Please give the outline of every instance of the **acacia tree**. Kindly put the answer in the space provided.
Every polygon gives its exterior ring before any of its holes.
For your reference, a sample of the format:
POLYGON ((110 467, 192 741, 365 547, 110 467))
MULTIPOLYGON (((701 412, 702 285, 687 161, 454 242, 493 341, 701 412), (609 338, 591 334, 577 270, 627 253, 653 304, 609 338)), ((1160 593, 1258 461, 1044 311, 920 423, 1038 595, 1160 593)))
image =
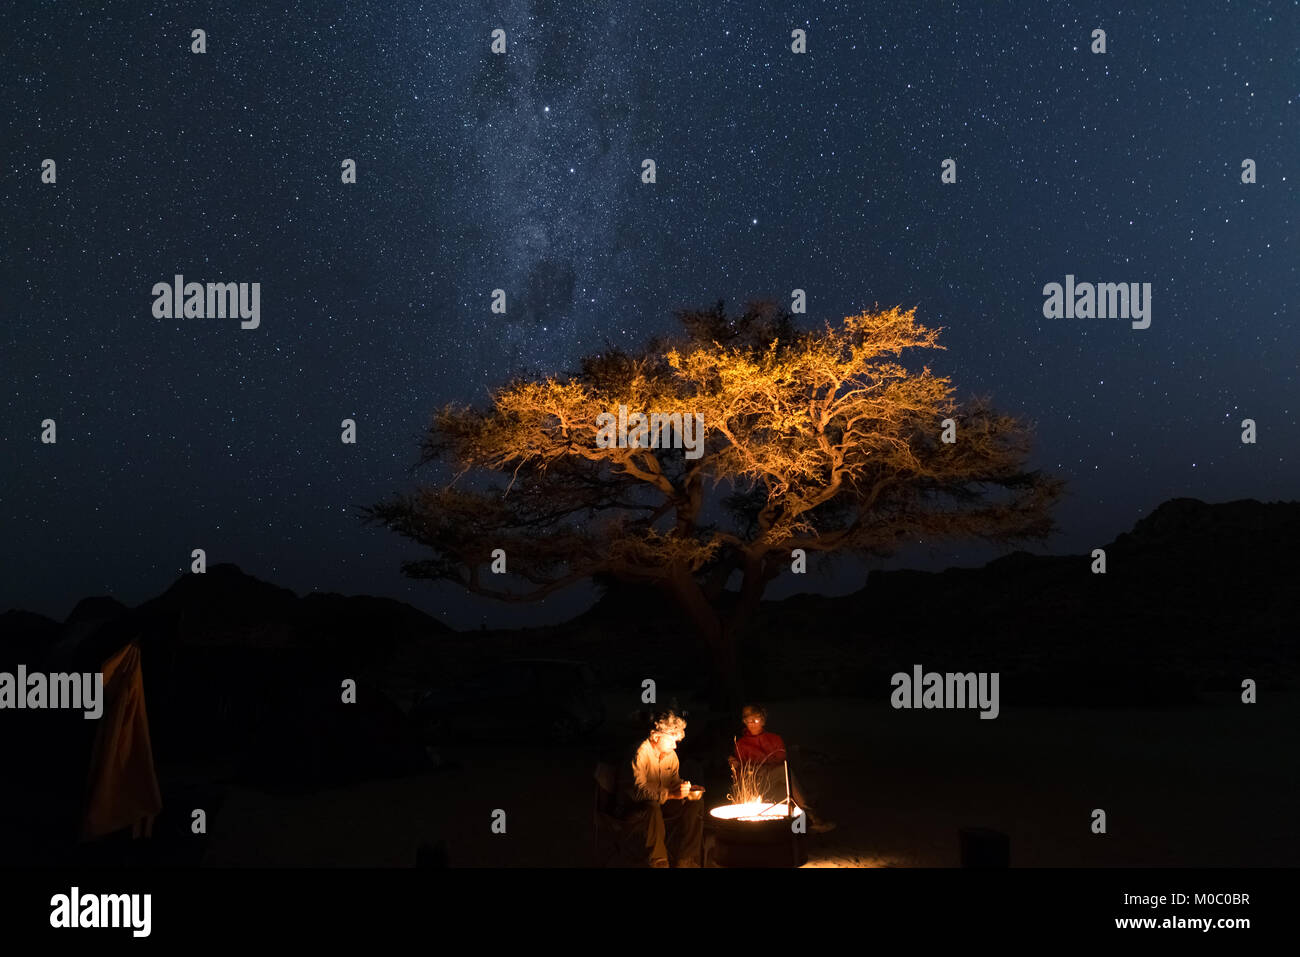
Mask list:
POLYGON ((740 696, 738 642, 771 579, 791 568, 793 552, 887 556, 906 541, 972 538, 1001 543, 1043 539, 1054 529, 1049 509, 1063 491, 1063 481, 1023 468, 1029 449, 1029 429, 979 397, 959 408, 947 378, 909 370, 895 360, 905 349, 939 349, 938 332, 916 324, 915 310, 876 309, 814 331, 799 331, 788 313, 769 303, 753 303, 731 318, 720 301, 713 309, 678 312, 685 333, 675 340, 653 341, 635 354, 614 349, 583 359, 577 373, 538 381, 516 380, 496 391, 484 409, 450 405, 434 415, 418 464, 444 463, 449 480, 363 509, 363 515, 431 549, 428 557, 402 563, 410 577, 452 581, 475 593, 509 601, 535 600, 584 579, 650 583, 672 596, 709 650, 718 685, 730 703, 740 696), (622 406, 633 412, 703 416, 703 436, 630 429, 627 443, 609 445, 607 424, 622 406), (494 549, 504 549, 509 577, 527 583, 521 590, 505 587, 488 571, 494 549), (672 447, 692 438, 703 440, 697 448, 672 447), (739 572, 739 593, 726 589, 739 572))

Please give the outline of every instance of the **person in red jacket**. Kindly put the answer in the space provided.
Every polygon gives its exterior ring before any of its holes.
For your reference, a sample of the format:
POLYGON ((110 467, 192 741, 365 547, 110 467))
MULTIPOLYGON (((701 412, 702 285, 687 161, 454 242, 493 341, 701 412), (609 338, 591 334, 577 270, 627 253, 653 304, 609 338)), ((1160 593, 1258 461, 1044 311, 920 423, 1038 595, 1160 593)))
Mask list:
MULTIPOLYGON (((742 765, 760 769, 759 781, 767 801, 783 798, 785 791, 785 776, 788 757, 784 741, 780 735, 766 730, 767 712, 761 704, 752 703, 744 706, 741 717, 746 733, 735 740, 735 753, 728 759, 734 773, 742 765)), ((811 829, 817 833, 834 829, 835 824, 819 816, 810 805, 792 769, 789 773, 790 795, 796 804, 807 813, 811 829)))

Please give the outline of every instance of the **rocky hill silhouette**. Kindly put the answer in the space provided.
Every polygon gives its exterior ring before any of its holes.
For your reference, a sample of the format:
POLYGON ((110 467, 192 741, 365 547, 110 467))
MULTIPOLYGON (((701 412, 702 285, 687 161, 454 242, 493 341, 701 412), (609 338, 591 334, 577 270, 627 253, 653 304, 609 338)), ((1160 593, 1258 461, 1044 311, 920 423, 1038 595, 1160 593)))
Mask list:
MULTIPOLYGON (((1299 561, 1291 544, 1300 539, 1300 502, 1237 501, 1215 504, 1180 497, 1166 502, 1112 541, 1097 544, 1106 552, 1106 574, 1092 573, 1092 555, 1044 556, 1018 551, 974 569, 872 571, 861 590, 841 597, 806 594, 764 603, 746 643, 747 685, 753 695, 879 694, 891 674, 919 665, 937 671, 999 671, 1004 700, 1012 705, 1185 703, 1203 692, 1235 690, 1247 676, 1264 688, 1295 686, 1298 677, 1295 632, 1300 619, 1299 561)), ((612 584, 593 607, 568 623, 536 629, 456 632, 404 602, 382 598, 313 593, 304 597, 220 563, 203 575, 184 574, 162 594, 131 609, 105 596, 83 599, 63 623, 14 608, 0 615, 0 671, 24 662, 32 670, 92 670, 129 640, 141 642, 156 749, 235 748, 285 703, 288 688, 334 696, 343 676, 383 688, 398 700, 436 675, 453 674, 490 655, 582 658, 594 664, 610 684, 637 684, 648 675, 689 687, 701 687, 708 666, 694 637, 669 602, 653 590, 612 584)))
MULTIPOLYGON (((764 603, 744 647, 747 691, 756 697, 807 694, 882 694, 892 674, 920 664, 927 670, 1001 672, 1003 701, 1024 705, 1155 706, 1188 703, 1207 692, 1239 690, 1243 678, 1253 678, 1261 688, 1294 688, 1300 679, 1295 634, 1300 619, 1299 559, 1290 544, 1300 539, 1300 503, 1245 500, 1214 504, 1181 497, 1166 502, 1111 541, 1097 543, 1106 553, 1106 573, 1094 575, 1092 555, 1042 556, 1020 550, 973 569, 872 571, 859 591, 840 597, 804 594, 764 603)), ((695 687, 708 668, 698 643, 669 601, 645 588, 611 584, 595 607, 565 625, 522 632, 493 632, 480 638, 480 645, 504 650, 526 644, 532 654, 585 658, 598 664, 611 681, 635 687, 647 676, 695 687)))
MULTIPOLYGON (((233 564, 217 564, 201 575, 185 574, 161 594, 131 609, 107 595, 81 600, 63 623, 14 608, 0 615, 0 671, 13 672, 20 662, 30 671, 66 672, 93 671, 128 642, 139 642, 155 759, 160 762, 227 761, 262 785, 291 780, 305 784, 419 768, 426 755, 396 709, 374 684, 374 669, 391 658, 397 646, 428 644, 449 633, 448 627, 405 603, 383 598, 314 593, 304 597, 246 574, 233 564), (339 708, 343 679, 358 682, 357 706, 339 708)), ((88 753, 93 727, 79 717, 14 711, 5 715, 35 779, 79 789, 69 774, 85 776, 85 763, 72 751, 88 753)))

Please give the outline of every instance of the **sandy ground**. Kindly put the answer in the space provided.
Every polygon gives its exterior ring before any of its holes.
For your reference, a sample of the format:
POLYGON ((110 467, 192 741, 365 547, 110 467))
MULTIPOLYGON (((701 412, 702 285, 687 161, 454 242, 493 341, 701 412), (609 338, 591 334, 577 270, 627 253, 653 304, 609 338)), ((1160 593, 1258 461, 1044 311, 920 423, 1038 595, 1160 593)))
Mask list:
MULTIPOLYGON (((1300 830, 1294 817, 1300 792, 1300 695, 1288 694, 1249 707, 1226 695, 1198 709, 1142 710, 1027 709, 980 721, 976 712, 902 711, 856 699, 791 700, 770 704, 769 728, 799 747, 799 766, 808 790, 839 827, 826 835, 810 835, 810 866, 959 866, 959 827, 989 827, 1009 835, 1012 866, 1295 866, 1300 863, 1300 830), (1106 810, 1107 834, 1090 832, 1092 809, 1106 810)), ((589 745, 562 747, 468 745, 441 752, 454 766, 437 773, 285 798, 232 788, 211 824, 204 864, 220 866, 411 866, 419 845, 445 842, 451 866, 585 867, 592 864, 593 757, 589 745), (505 810, 505 834, 492 834, 493 811, 505 810)), ((714 771, 703 776, 709 805, 720 803, 725 789, 714 771)))

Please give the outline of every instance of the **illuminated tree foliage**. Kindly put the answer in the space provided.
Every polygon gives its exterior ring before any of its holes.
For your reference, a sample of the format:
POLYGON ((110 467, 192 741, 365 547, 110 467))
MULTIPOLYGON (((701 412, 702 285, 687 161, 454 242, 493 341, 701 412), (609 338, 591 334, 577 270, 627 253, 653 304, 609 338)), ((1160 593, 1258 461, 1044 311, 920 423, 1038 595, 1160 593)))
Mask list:
POLYGON ((1049 512, 1064 483, 1022 466, 1029 451, 1029 429, 978 398, 959 408, 948 378, 906 369, 896 358, 908 349, 939 349, 938 332, 916 324, 914 308, 866 311, 813 331, 798 330, 789 314, 768 303, 754 303, 729 318, 721 302, 711 309, 677 313, 685 333, 675 341, 655 341, 635 354, 615 350, 588 357, 574 375, 504 385, 484 410, 450 405, 435 414, 418 464, 442 463, 446 482, 363 509, 367 522, 377 522, 431 549, 428 557, 402 564, 409 577, 452 581, 473 592, 509 601, 535 600, 586 578, 652 583, 671 596, 709 647, 718 677, 738 692, 737 642, 770 580, 791 570, 792 551, 885 556, 907 542, 970 538, 1002 543, 1045 538, 1054 528, 1049 512), (675 447, 598 447, 598 417, 622 406, 630 412, 703 414, 703 446, 694 457, 675 447), (492 550, 505 549, 509 576, 490 574, 492 550), (955 421, 955 444, 941 441, 945 419, 955 421), (727 589, 729 579, 739 579, 739 593, 727 589))

